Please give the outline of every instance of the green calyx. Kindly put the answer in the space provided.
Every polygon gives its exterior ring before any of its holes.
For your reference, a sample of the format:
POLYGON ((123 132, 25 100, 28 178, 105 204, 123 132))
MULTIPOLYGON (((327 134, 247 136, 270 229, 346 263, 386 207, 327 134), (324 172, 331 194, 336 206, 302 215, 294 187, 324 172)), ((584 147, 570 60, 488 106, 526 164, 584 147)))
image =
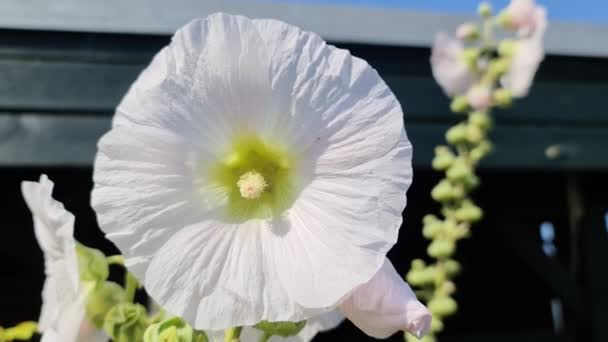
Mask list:
POLYGON ((172 317, 162 322, 150 325, 146 330, 143 337, 143 342, 207 342, 209 337, 203 332, 194 330, 193 328, 182 319, 178 317, 172 317))
POLYGON ((103 282, 108 278, 109 272, 109 266, 105 255, 100 251, 96 249, 85 246, 77 242, 76 249, 80 273, 80 277, 82 281, 103 282))
POLYGON ((106 314, 116 305, 125 301, 125 292, 123 288, 116 283, 107 281, 107 282, 99 283, 88 296, 86 306, 86 312, 88 319, 92 322, 95 327, 99 328, 103 327, 106 314))
POLYGON ((273 142, 263 140, 255 135, 243 135, 235 138, 224 158, 218 161, 209 172, 210 180, 226 193, 227 201, 227 212, 229 217, 238 220, 244 220, 252 218, 265 218, 279 215, 290 206, 295 196, 295 181, 296 159, 284 146, 273 142), (250 184, 254 188, 251 194, 246 192, 250 184))
POLYGON ((265 335, 270 336, 278 336, 285 337, 294 336, 298 334, 302 330, 306 324, 306 321, 294 322, 273 322, 263 321, 254 326, 259 330, 263 331, 265 335))
POLYGON ((106 314, 103 326, 105 332, 116 342, 123 342, 142 341, 144 333, 147 327, 147 313, 145 307, 139 304, 127 303, 123 303, 116 305, 106 314))

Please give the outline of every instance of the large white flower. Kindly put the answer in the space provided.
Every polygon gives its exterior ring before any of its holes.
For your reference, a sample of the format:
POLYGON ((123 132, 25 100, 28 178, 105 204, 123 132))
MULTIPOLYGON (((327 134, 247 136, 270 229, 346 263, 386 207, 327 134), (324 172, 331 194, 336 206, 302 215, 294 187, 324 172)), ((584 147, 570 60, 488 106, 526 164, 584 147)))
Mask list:
POLYGON ((42 342, 108 341, 105 335, 94 329, 89 329, 85 317, 85 301, 88 293, 87 286, 81 286, 75 242, 73 235, 74 225, 74 216, 69 212, 65 210, 63 205, 52 198, 53 182, 45 175, 41 175, 39 182, 22 182, 22 193, 27 204, 33 215, 35 235, 44 254, 46 278, 43 289, 43 302, 38 325, 38 329, 42 334, 42 342))
POLYGON ((464 58, 464 46, 462 41, 448 36, 445 32, 441 32, 436 35, 432 49, 431 60, 432 73, 435 79, 446 94, 451 96, 456 95, 462 95, 472 86, 475 81, 474 75, 470 71, 464 58))
POLYGON ((127 267, 142 281, 153 298, 174 315, 181 316, 198 329, 221 329, 231 326, 249 326, 261 321, 299 321, 326 312, 357 286, 366 282, 382 267, 386 253, 396 241, 406 200, 405 193, 411 181, 411 146, 405 134, 399 102, 376 72, 364 61, 326 43, 316 35, 275 20, 252 20, 239 16, 220 14, 192 22, 180 29, 137 80, 118 107, 111 131, 100 140, 95 164, 92 203, 103 231, 122 251, 127 267))
POLYGON ((512 92, 514 97, 522 97, 526 96, 540 64, 544 57, 544 36, 547 26, 547 16, 545 8, 541 6, 536 6, 533 11, 534 21, 534 30, 527 36, 518 40, 515 45, 515 49, 508 72, 501 78, 501 84, 512 92))

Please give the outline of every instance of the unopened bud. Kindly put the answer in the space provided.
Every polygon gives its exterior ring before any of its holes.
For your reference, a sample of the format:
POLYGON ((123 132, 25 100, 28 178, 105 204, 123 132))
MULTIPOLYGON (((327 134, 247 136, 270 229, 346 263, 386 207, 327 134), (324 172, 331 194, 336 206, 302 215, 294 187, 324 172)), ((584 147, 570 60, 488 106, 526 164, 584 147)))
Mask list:
POLYGON ((483 85, 478 85, 471 88, 467 93, 467 100, 470 106, 476 110, 483 111, 487 109, 491 106, 492 102, 492 93, 490 87, 483 85))
POLYGON ((446 239, 436 239, 431 243, 427 249, 427 253, 431 256, 435 258, 442 259, 450 256, 454 253, 455 249, 455 245, 454 241, 446 239))
POLYGON ((144 342, 207 342, 208 338, 204 332, 195 331, 193 328, 182 319, 178 317, 173 317, 162 322, 150 325, 146 330, 143 339, 144 342))
POLYGON ((467 111, 469 107, 468 104, 467 98, 465 96, 459 95, 460 96, 455 96, 452 100, 450 107, 451 111, 457 113, 463 113, 467 111))
POLYGON ((102 328, 104 323, 105 316, 109 312, 111 308, 120 303, 125 301, 125 292, 123 288, 117 284, 113 282, 106 281, 95 286, 92 292, 87 296, 86 311, 87 317, 96 328, 102 328))
POLYGON ((456 312, 458 307, 456 301, 452 298, 448 296, 440 296, 432 299, 427 305, 429 310, 433 313, 442 316, 447 316, 452 314, 456 312))
POLYGON ((256 328, 271 336, 278 336, 285 337, 294 336, 298 334, 302 330, 306 324, 306 321, 294 322, 273 322, 263 321, 255 325, 255 329, 256 328))
POLYGON ((483 130, 486 130, 491 127, 492 120, 488 113, 484 111, 478 111, 471 113, 469 116, 469 123, 478 127, 483 130))
POLYGON ((492 14, 493 14, 491 5, 487 2, 482 2, 478 7, 478 13, 481 17, 486 18, 488 18, 492 16, 492 14))
POLYGON ((459 26, 456 31, 456 37, 461 40, 466 41, 473 41, 479 38, 480 34, 478 29, 476 25, 472 23, 464 23, 459 26))
POLYGON ((501 107, 509 107, 512 103, 512 92, 509 90, 505 88, 499 88, 494 91, 493 96, 494 102, 501 107))
POLYGON ((109 272, 109 268, 107 260, 104 254, 100 251, 96 249, 85 246, 77 242, 76 247, 81 281, 103 282, 108 278, 109 272))
POLYGON ((116 342, 123 342, 142 341, 144 333, 147 327, 147 315, 145 307, 139 304, 125 303, 120 303, 122 304, 115 305, 106 315, 103 327, 105 332, 116 342))
POLYGON ((450 128, 446 133, 446 139, 449 143, 453 144, 457 144, 461 143, 466 142, 467 137, 466 126, 463 124, 459 124, 450 128))

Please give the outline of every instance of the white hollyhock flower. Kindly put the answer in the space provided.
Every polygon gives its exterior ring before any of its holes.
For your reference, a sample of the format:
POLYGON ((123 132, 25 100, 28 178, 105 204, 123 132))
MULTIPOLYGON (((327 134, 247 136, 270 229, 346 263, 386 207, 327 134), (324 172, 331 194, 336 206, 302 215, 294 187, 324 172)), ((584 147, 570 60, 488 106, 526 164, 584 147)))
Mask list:
POLYGON ((401 330, 406 331, 420 338, 429 332, 432 315, 425 306, 417 300, 415 295, 410 287, 396 271, 391 262, 387 258, 382 267, 370 281, 356 289, 340 307, 347 318, 368 335, 378 338, 386 338, 401 330))
POLYGON ((501 85, 511 91, 514 97, 522 97, 526 96, 540 64, 544 57, 544 36, 547 26, 547 19, 546 10, 541 7, 537 7, 534 13, 536 20, 536 24, 534 32, 529 36, 521 39, 517 41, 508 72, 501 78, 501 85))
POLYGON ((153 298, 172 314, 182 317, 198 329, 215 330, 233 326, 250 326, 262 321, 301 321, 328 311, 353 289, 369 280, 383 264, 386 253, 396 241, 407 190, 411 182, 411 146, 405 134, 399 102, 376 72, 364 61, 326 43, 316 35, 276 20, 256 20, 218 13, 203 20, 195 20, 179 30, 136 81, 118 107, 111 131, 100 140, 95 164, 92 203, 103 231, 122 251, 127 267, 142 281, 153 298))
POLYGON ((436 35, 432 49, 431 60, 432 72, 435 79, 447 95, 459 95, 465 93, 474 82, 475 80, 469 69, 463 56, 464 50, 463 44, 460 40, 452 38, 443 32, 441 32, 436 35))
POLYGON ((86 328, 85 313, 86 286, 81 286, 75 242, 73 235, 74 221, 74 216, 64 209, 63 205, 52 198, 53 182, 45 175, 41 175, 39 182, 22 182, 22 193, 27 204, 33 215, 35 235, 44 254, 46 278, 42 294, 43 300, 38 326, 43 342, 108 341, 105 336, 86 328))

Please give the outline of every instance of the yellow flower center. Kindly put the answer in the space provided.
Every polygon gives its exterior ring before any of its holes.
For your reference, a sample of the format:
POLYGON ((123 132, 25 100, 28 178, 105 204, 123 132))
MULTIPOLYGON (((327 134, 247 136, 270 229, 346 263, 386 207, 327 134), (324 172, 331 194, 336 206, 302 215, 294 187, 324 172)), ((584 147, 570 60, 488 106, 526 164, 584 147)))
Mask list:
POLYGON ((289 153, 285 147, 279 143, 263 140, 256 135, 247 134, 236 137, 225 153, 225 157, 212 166, 210 174, 212 180, 227 196, 227 212, 230 218, 237 219, 264 218, 279 215, 291 205, 295 195, 295 177, 296 161, 293 155, 289 153))
POLYGON ((241 176, 237 183, 241 196, 246 199, 252 200, 260 198, 265 189, 268 185, 262 175, 256 171, 248 171, 241 176))

